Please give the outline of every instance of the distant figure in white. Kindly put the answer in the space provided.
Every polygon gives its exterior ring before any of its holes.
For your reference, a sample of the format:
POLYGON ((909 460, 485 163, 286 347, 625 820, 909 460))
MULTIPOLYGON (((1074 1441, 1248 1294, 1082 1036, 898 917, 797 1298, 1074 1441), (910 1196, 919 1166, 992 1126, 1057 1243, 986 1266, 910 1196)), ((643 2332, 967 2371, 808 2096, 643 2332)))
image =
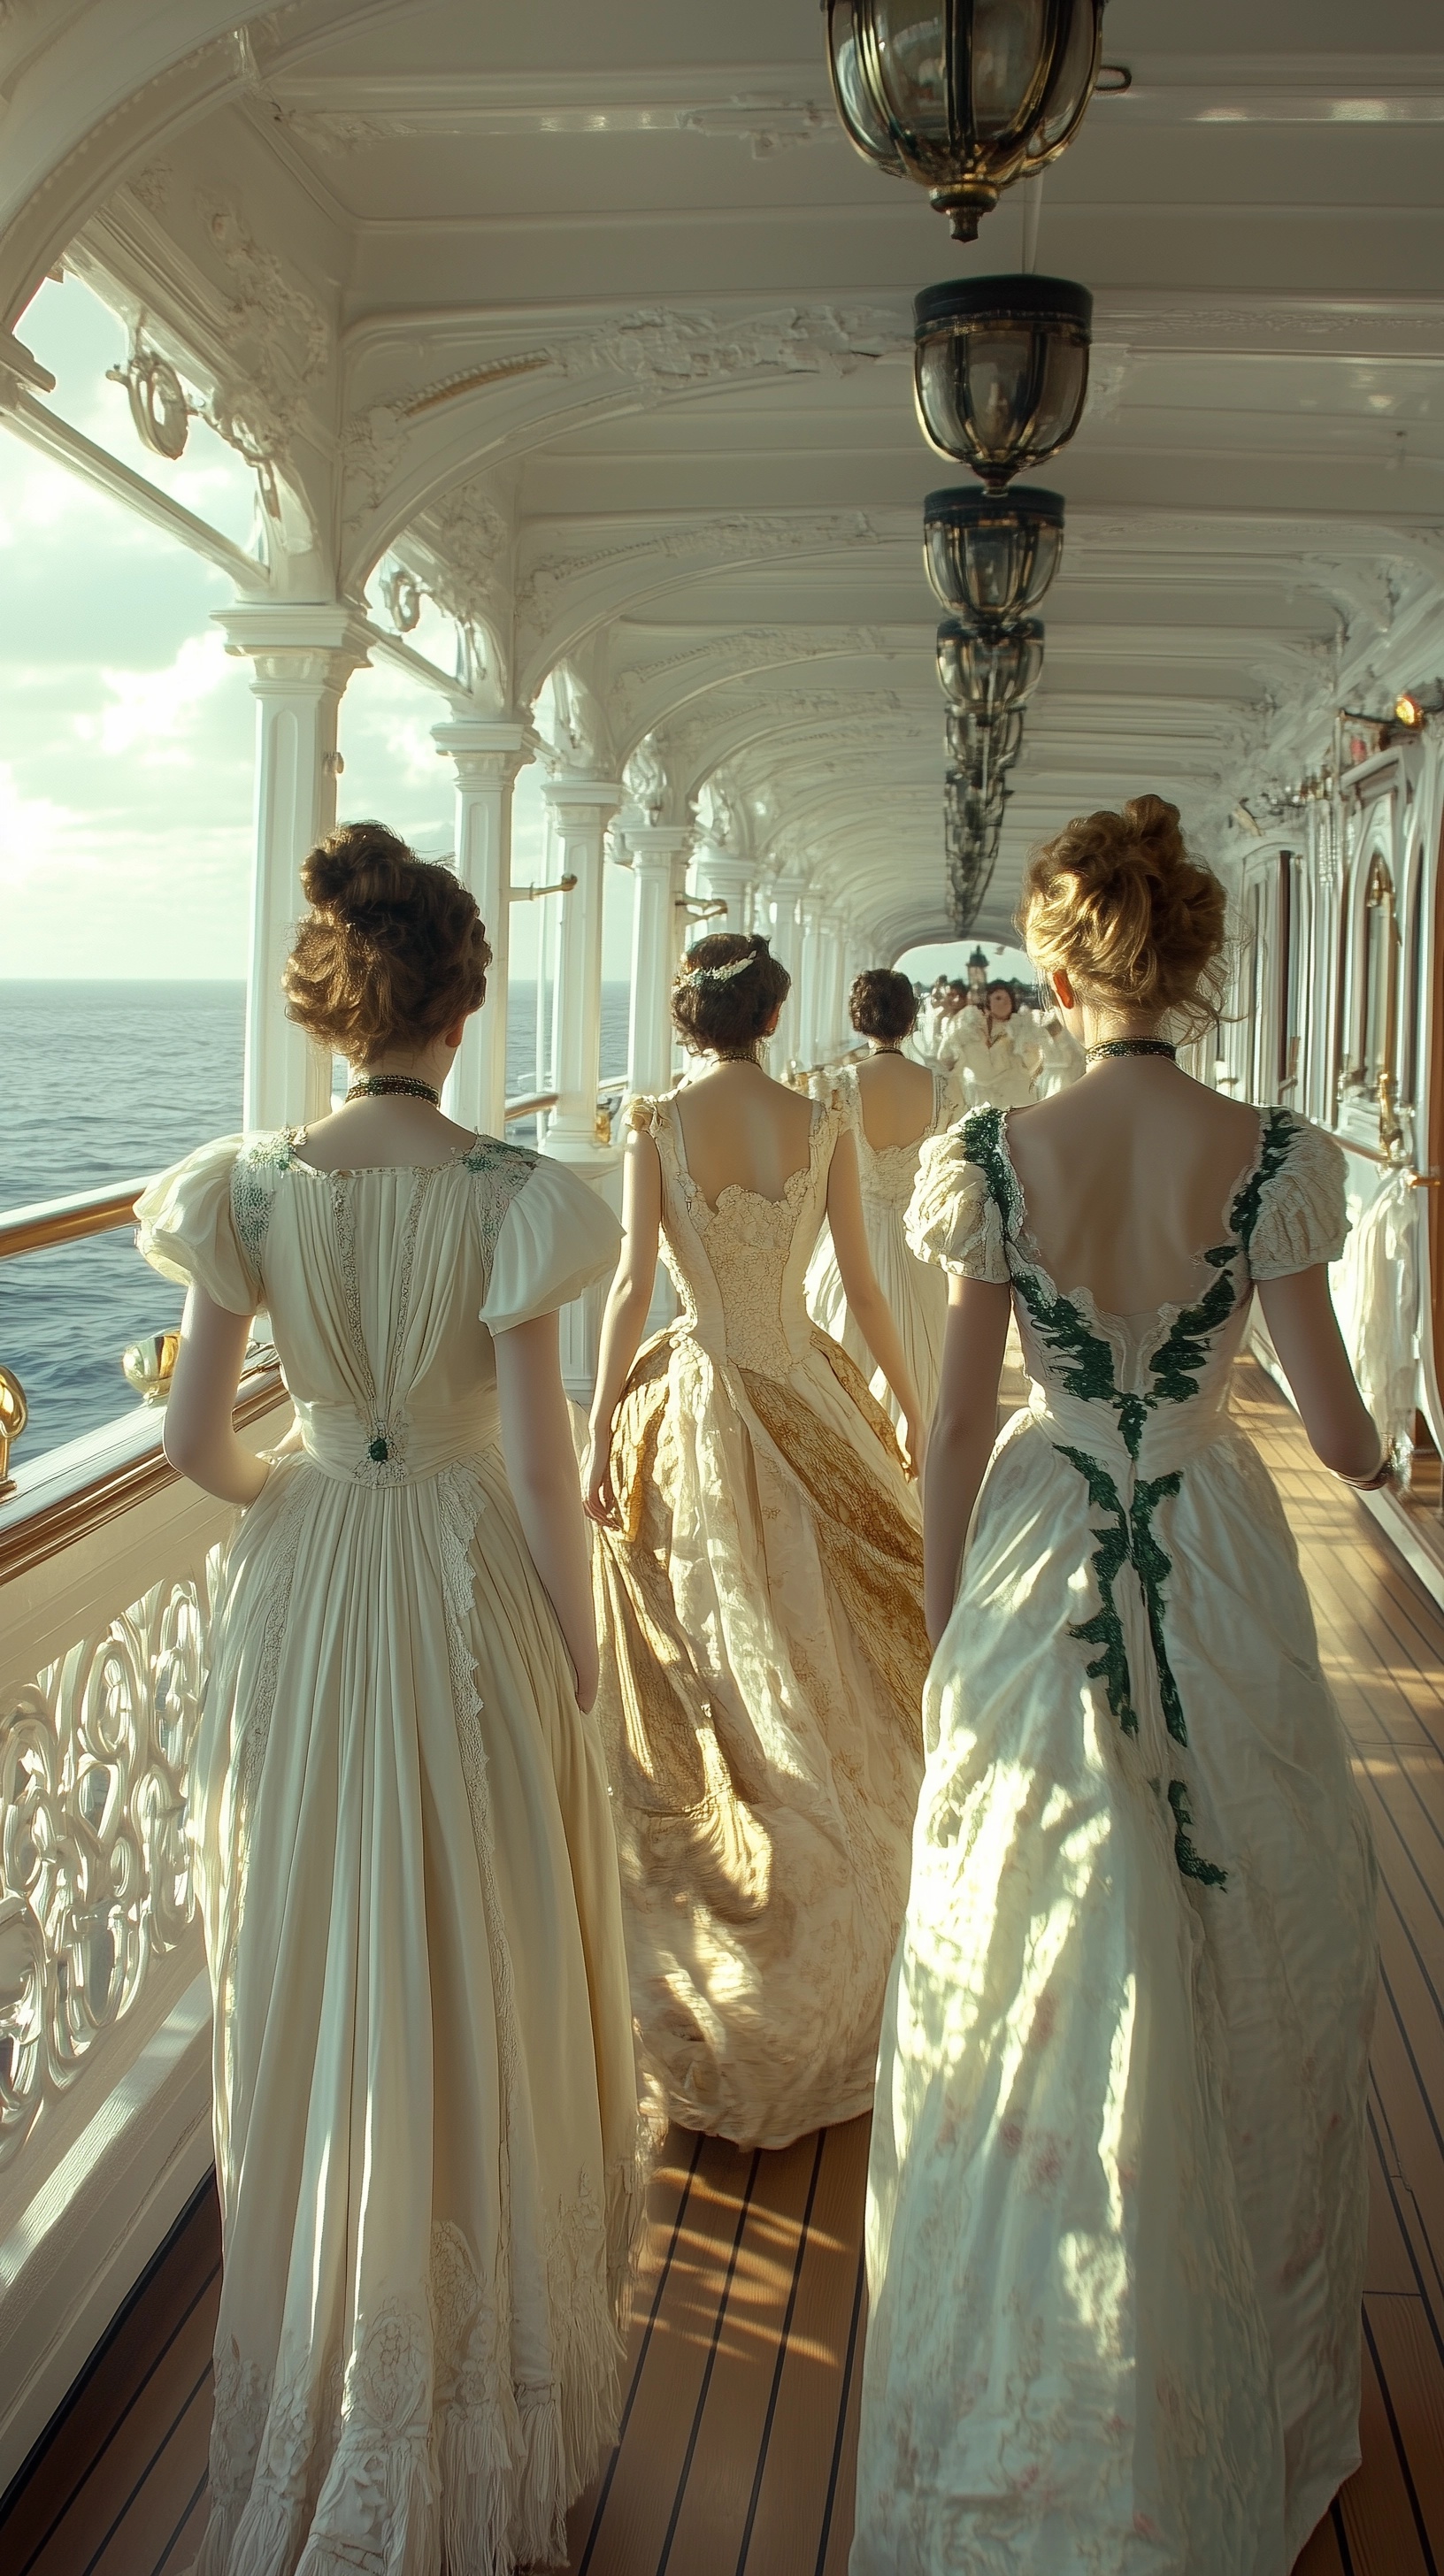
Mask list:
MULTIPOLYGON (((903 1052, 919 1009, 915 989, 905 974, 876 968, 856 977, 848 1001, 852 1027, 868 1043, 869 1057, 837 1076, 837 1091, 854 1136, 871 1267, 897 1327, 925 1419, 930 1418, 937 1391, 947 1306, 945 1281, 935 1266, 919 1261, 907 1246, 904 1225, 923 1145, 959 1113, 962 1088, 953 1075, 911 1062, 903 1052)), ((873 1356, 850 1310, 829 1227, 823 1230, 808 1270, 806 1292, 809 1313, 867 1372, 873 1356)), ((874 1370, 871 1390, 898 1423, 900 1410, 881 1370, 874 1370)))
POLYGON ((1298 1115, 1223 1099, 1179 1070, 1169 1033, 1207 1024, 1218 991, 1225 893, 1184 848, 1176 808, 1150 795, 1072 823, 1030 863, 1019 926, 1089 1064, 1081 1082, 1032 1108, 982 1108, 924 1151, 909 1232, 950 1279, 943 1375, 925 1471, 924 1527, 931 1666, 910 1903, 884 2015, 868 2189, 869 2304, 852 2576, 1150 2570, 1165 2576, 1283 2576, 1358 2460, 1367 2058, 1376 1980, 1374 1856, 1345 1736, 1323 1675, 1293 1539, 1261 1459, 1230 1417, 1230 1379, 1256 1294, 1316 1454, 1347 1482, 1374 1487, 1389 1471, 1339 1342, 1327 1280, 1346 1233, 1342 1150, 1298 1115), (1033 1383, 1028 1406, 993 1440, 1000 1365, 1014 1308, 1033 1383))
POLYGON ((208 1144, 157 1182, 139 1204, 141 1251, 190 1293, 164 1437, 173 1464, 243 1511, 225 1556, 191 1810, 215 2012, 215 2141, 224 2243, 207 2527, 198 2576, 291 2576, 292 2569, 499 2570, 565 2556, 565 2513, 616 2432, 623 2301, 641 2202, 635 2080, 615 1844, 595 1719, 598 1658, 574 1451, 559 1371, 557 1310, 611 1265, 619 1228, 600 1200, 560 1165, 453 1125, 438 1101, 491 958, 474 901, 445 866, 423 864, 380 824, 351 824, 309 854, 301 878, 310 906, 285 973, 290 1016, 356 1070, 344 1107, 308 1128, 208 1144), (275 1456, 255 1457, 234 1435, 231 1410, 254 1313, 266 1308, 297 1420, 275 1456))
POLYGON ((964 1083, 968 1106, 993 1106, 1001 1109, 1025 1106, 1037 1096, 1037 1078, 1044 1058, 1031 1014, 1019 1015, 1009 983, 995 980, 987 985, 983 1006, 968 1001, 956 1013, 940 1049, 939 1060, 945 1068, 959 1070, 964 1083))

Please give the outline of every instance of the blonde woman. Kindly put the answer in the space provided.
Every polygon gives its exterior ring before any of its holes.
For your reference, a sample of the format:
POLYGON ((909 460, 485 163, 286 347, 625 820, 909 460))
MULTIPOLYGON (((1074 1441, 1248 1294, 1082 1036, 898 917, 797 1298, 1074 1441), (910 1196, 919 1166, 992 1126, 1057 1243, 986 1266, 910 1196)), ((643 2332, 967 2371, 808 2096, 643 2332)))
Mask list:
POLYGON ((847 1354, 809 1321, 803 1296, 806 1266, 826 1214, 850 1308, 898 1402, 911 1458, 922 1457, 918 1401, 896 1328, 871 1272, 853 1137, 840 1113, 772 1082, 759 1062, 790 981, 762 938, 720 933, 697 943, 673 990, 673 1021, 704 1069, 679 1092, 633 1104, 624 1180, 624 1246, 606 1311, 585 1478, 587 1507, 601 1530, 596 1563, 604 1653, 600 1710, 614 1790, 636 2023, 649 2084, 677 2122, 747 2144, 773 2146, 863 2111, 870 2102, 883 1990, 905 1898, 911 1825, 921 1767, 921 1690, 926 1667, 918 1506, 890 1423, 847 1354), (637 1355, 661 1244, 683 1309, 678 1322, 637 1355))
POLYGON ((565 2555, 565 2511, 614 2435, 629 2253, 640 2205, 636 2096, 614 1839, 592 1705, 598 1676, 585 1539, 557 1353, 557 1310, 610 1263, 617 1226, 589 1189, 555 1164, 453 1125, 438 1103, 469 1014, 482 1004, 489 951, 472 896, 377 824, 351 824, 311 853, 301 875, 309 906, 285 974, 291 1017, 354 1068, 345 1106, 308 1128, 208 1144, 154 1185, 140 1203, 140 1249, 190 1293, 164 1437, 171 1460, 210 1492, 244 1507, 222 1576, 191 1814, 215 2007, 215 2128, 224 2238, 208 2521, 198 2576, 365 2569, 379 2576, 495 2575, 565 2555), (275 1461, 257 1460, 234 1437, 231 1408, 253 1313, 266 1306, 299 1426, 275 1461))
POLYGON ((909 1906, 884 2019, 869 2187, 870 2306, 852 2576, 935 2576, 984 2565, 1027 2576, 1092 2567, 1180 2576, 1283 2576, 1358 2457, 1366 2061, 1376 1978, 1372 1849, 1286 1521, 1258 1455, 1229 1416, 1229 1376, 1257 1294, 1317 1455, 1352 1484, 1377 1485, 1387 1471, 1332 1319, 1326 1272, 1346 1233, 1341 1150, 1297 1115, 1224 1100, 1180 1071, 1170 1036, 1206 1017, 1217 991, 1224 893, 1184 847, 1175 807, 1147 796, 1072 823, 1030 863, 1019 926, 1088 1067, 1073 1087, 1028 1109, 982 1109, 926 1151, 910 1224, 915 1247, 949 1275, 949 1319, 926 1481, 929 1762, 919 1810, 909 1906), (993 1443, 994 1404, 1011 1309, 1033 1377, 1030 1404, 993 1443))

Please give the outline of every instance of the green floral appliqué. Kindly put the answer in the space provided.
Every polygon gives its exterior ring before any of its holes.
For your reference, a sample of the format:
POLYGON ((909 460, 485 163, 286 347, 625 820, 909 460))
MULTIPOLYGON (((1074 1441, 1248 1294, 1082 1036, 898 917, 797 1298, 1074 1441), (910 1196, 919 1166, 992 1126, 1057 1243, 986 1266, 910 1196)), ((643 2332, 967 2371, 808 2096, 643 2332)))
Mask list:
MULTIPOLYGON (((1200 1297, 1180 1310, 1149 1363, 1150 1391, 1142 1395, 1117 1389, 1111 1345, 1089 1323, 1081 1308, 1021 1255, 1015 1240, 1022 1216, 1021 1196, 1003 1142, 1003 1112, 993 1108, 973 1112, 962 1124, 966 1156, 982 1173, 999 1213, 1014 1290, 1040 1340, 1057 1362, 1059 1383, 1069 1395, 1110 1407, 1129 1458, 1137 1462, 1149 1413, 1164 1403, 1184 1404, 1198 1395, 1212 1341, 1238 1308, 1240 1274, 1268 1186, 1287 1160, 1299 1130, 1291 1113, 1277 1107, 1264 1113, 1259 1159, 1232 1201, 1228 1218, 1232 1239, 1201 1256, 1214 1275, 1200 1297)), ((1132 1566, 1140 1586, 1158 1681, 1160 1708, 1168 1734, 1182 1748, 1190 1742, 1183 1707, 1167 1647, 1166 1586, 1174 1566, 1154 1527, 1159 1506, 1182 1491, 1182 1470, 1135 1484, 1126 1503, 1110 1470, 1082 1449, 1054 1444, 1085 1482, 1091 1509, 1107 1517, 1091 1531, 1096 1543, 1091 1564, 1100 1604, 1090 1618, 1070 1625, 1069 1634, 1097 1651, 1085 1670, 1103 1684, 1111 1714, 1124 1734, 1138 1737, 1140 1721, 1115 1587, 1124 1566, 1132 1566)), ((1166 1792, 1173 1818, 1175 1860, 1181 1873, 1207 1887, 1226 1888, 1228 1872, 1196 1850, 1186 1782, 1174 1778, 1166 1792)))

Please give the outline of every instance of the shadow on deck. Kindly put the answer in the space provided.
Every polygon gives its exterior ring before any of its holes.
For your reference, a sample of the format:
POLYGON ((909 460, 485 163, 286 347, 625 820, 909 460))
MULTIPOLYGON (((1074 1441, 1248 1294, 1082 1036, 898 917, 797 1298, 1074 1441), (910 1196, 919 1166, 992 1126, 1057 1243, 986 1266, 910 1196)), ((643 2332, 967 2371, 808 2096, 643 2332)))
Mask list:
MULTIPOLYGON (((864 2303, 861 2251, 867 2122, 859 2121, 767 2155, 673 2133, 654 2183, 649 2264, 638 2292, 622 2440, 602 2477, 570 2517, 570 2576, 844 2576, 850 2537, 864 2303)), ((1372 2227, 1365 2307, 1364 2464, 1298 2562, 1299 2576, 1436 2576, 1444 2539, 1444 1906, 1444 1620, 1352 1497, 1316 1468, 1292 1414, 1256 1367, 1243 1365, 1236 1399, 1282 1490, 1312 1594, 1324 1658, 1348 1725, 1379 1848, 1384 1975, 1370 2089, 1372 2227)), ((0 2558, 12 2576, 184 2576, 204 2528, 212 2330, 220 2279, 214 2193, 197 2200, 100 2349, 0 2514, 0 2558)))

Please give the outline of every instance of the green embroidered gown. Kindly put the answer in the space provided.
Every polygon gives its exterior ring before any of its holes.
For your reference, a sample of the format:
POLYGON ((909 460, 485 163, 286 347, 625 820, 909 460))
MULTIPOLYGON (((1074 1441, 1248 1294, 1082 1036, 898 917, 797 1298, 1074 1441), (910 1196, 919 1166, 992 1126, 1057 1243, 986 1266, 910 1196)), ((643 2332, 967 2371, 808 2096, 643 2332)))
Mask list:
POLYGON ((1359 2342, 1365 2225, 1364 2102, 1375 1969, 1373 1856, 1288 1527, 1262 1461, 1229 1417, 1228 1383, 1255 1284, 1335 1258, 1345 1234, 1341 1151, 1292 1113, 1265 1112, 1257 1160, 1232 1193, 1191 1305, 1120 1317, 1050 1280, 1028 1235, 1002 1113, 988 1108, 925 1150, 909 1228, 915 1251, 966 1277, 1010 1283, 1033 1388, 996 1447, 979 1500, 955 1612, 932 1665, 925 1703, 928 1752, 908 1907, 883 2026, 869 2193, 869 2319, 852 2576, 1073 2576, 1282 2576, 1358 2456, 1359 2342))

